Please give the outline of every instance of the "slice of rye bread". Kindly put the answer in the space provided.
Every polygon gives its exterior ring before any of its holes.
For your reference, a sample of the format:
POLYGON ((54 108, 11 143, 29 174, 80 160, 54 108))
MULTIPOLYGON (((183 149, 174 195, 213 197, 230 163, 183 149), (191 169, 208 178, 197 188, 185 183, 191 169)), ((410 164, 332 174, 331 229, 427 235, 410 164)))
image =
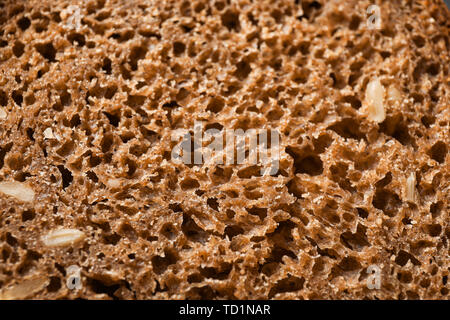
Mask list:
POLYGON ((382 28, 372 29, 367 11, 373 1, 302 0, 133 1, 117 0, 75 1, 31 1, 9 0, 0 3, 0 298, 249 299, 449 299, 450 112, 450 14, 443 0, 404 1, 377 1, 382 28), (202 120, 208 129, 274 129, 280 133, 280 168, 273 176, 261 175, 258 164, 184 164, 172 160, 172 134, 182 129, 193 130, 194 122, 202 120), (70 266, 79 266, 80 286, 66 285, 75 278, 70 266), (380 288, 371 286, 379 272, 380 288))

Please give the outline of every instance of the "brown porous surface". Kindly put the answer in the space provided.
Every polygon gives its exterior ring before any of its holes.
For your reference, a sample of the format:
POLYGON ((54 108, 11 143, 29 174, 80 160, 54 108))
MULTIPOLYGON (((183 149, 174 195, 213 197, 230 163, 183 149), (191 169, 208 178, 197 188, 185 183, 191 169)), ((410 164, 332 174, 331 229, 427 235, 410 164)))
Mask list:
POLYGON ((442 0, 394 0, 390 1, 346 0, 176 0, 168 1, 120 0, 0 0, 0 299, 15 299, 449 299, 450 113, 450 13, 442 0), (261 174, 259 164, 185 164, 172 160, 173 134, 183 129, 193 131, 194 121, 203 121, 206 129, 276 129, 280 134, 280 168, 273 176, 261 174), (382 28, 370 28, 368 6, 378 4, 382 28), (370 288, 368 269, 375 267, 380 269, 381 288, 370 288), (79 267, 80 286, 70 289, 71 266, 79 267))

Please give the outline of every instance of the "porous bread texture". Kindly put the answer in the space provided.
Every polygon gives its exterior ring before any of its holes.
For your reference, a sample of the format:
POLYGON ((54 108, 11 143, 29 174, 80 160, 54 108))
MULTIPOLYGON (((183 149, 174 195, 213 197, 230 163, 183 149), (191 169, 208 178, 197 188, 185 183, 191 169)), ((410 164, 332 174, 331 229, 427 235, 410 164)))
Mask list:
POLYGON ((33 188, 34 198, 0 193, 0 290, 2 298, 175 299, 448 299, 449 295, 450 117, 450 15, 442 0, 405 1, 374 1, 381 8, 381 30, 370 30, 366 23, 372 1, 278 0, 145 1, 141 0, 40 1, 8 0, 0 3, 0 181, 33 188), (172 131, 192 128, 195 120, 217 129, 275 129, 281 133, 280 170, 273 176, 261 176, 258 165, 186 165, 172 161, 172 131), (370 110, 367 87, 372 80, 381 83, 382 104, 370 110), (66 285, 69 266, 81 267, 82 288, 70 290, 66 285), (367 269, 373 264, 381 269, 381 289, 369 289, 367 269), (382 106, 386 118, 371 117, 369 111, 382 106), (75 19, 78 7, 81 19, 75 19))

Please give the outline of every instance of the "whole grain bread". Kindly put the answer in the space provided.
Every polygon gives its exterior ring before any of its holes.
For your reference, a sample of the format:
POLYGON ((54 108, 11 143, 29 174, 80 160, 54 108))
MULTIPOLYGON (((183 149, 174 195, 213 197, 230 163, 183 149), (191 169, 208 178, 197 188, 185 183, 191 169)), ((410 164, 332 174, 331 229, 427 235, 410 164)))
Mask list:
POLYGON ((74 1, 64 0, 0 0, 0 298, 171 299, 449 299, 450 114, 450 14, 443 0, 394 0, 390 1, 344 0, 188 0, 184 1, 104 0, 74 1), (279 170, 273 175, 261 175, 259 165, 233 164, 184 164, 170 157, 175 144, 171 135, 179 129, 192 130, 195 121, 203 121, 209 129, 275 129, 281 134, 279 170), (381 27, 370 28, 368 6, 378 5, 381 27), (380 287, 368 286, 372 270, 379 271, 380 287), (79 286, 68 286, 74 265, 80 278, 79 286))

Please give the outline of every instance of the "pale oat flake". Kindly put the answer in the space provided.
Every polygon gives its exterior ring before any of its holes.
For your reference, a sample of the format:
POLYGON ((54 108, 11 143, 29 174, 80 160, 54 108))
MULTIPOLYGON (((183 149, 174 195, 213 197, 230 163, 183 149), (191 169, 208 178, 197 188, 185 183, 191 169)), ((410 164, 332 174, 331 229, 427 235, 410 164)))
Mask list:
POLYGON ((0 182, 0 192, 6 195, 11 196, 17 199, 18 200, 25 202, 29 202, 33 201, 35 197, 35 193, 33 189, 28 185, 26 183, 14 181, 2 181, 4 182, 0 182))
POLYGON ((42 240, 45 245, 49 247, 55 247, 66 246, 71 245, 80 241, 85 238, 85 234, 81 231, 74 229, 59 229, 50 232, 46 235, 42 237, 42 240))
POLYGON ((367 115, 369 119, 378 123, 383 122, 386 116, 385 113, 384 99, 385 95, 385 90, 378 78, 377 78, 368 83, 366 90, 367 115))
POLYGON ((0 120, 2 120, 6 119, 7 115, 6 111, 2 108, 0 108, 0 120))
POLYGON ((49 278, 39 277, 38 278, 28 279, 21 282, 21 283, 10 286, 0 291, 0 300, 10 300, 25 299, 31 296, 45 288, 49 282, 49 278))

